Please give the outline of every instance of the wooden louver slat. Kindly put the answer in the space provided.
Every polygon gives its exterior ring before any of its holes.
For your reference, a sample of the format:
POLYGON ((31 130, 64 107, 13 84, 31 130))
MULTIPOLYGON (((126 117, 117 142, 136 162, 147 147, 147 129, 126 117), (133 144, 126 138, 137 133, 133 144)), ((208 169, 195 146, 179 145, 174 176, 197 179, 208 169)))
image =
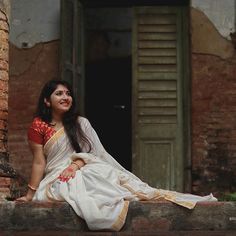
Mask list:
POLYGON ((176 57, 174 56, 169 56, 163 57, 165 56, 157 57, 151 57, 145 56, 147 57, 139 57, 138 59, 138 63, 141 64, 150 64, 148 65, 155 64, 161 64, 165 65, 166 64, 171 65, 176 64, 176 57))
POLYGON ((176 25, 172 24, 168 25, 159 25, 155 24, 157 25, 138 25, 138 30, 140 33, 149 32, 153 33, 158 32, 158 33, 171 32, 176 32, 176 25))
POLYGON ((176 21, 176 14, 145 14, 139 14, 137 31, 138 55, 137 61, 138 71, 138 109, 139 123, 146 123, 149 121, 155 123, 176 123, 177 113, 177 99, 176 95, 177 85, 176 81, 177 77, 177 54, 176 49, 177 41, 176 28, 177 30, 176 21))
POLYGON ((145 48, 176 48, 176 42, 174 41, 150 41, 146 40, 144 41, 140 41, 138 42, 138 46, 140 49, 145 48))
POLYGON ((176 58, 176 49, 174 48, 159 48, 155 49, 151 48, 152 49, 139 49, 139 56, 175 56, 176 58))
POLYGON ((176 22, 176 15, 174 14, 144 14, 139 16, 138 24, 144 24, 142 25, 151 24, 156 24, 160 25, 171 24, 175 24, 176 22))
POLYGON ((151 33, 147 32, 149 33, 139 33, 138 35, 138 39, 141 40, 176 40, 176 33, 171 33, 173 32, 169 33, 170 32, 166 33, 151 33))
POLYGON ((176 102, 176 98, 177 96, 176 91, 158 91, 158 93, 155 91, 141 91, 140 90, 138 99, 146 100, 153 99, 162 99, 164 100, 171 99, 173 98, 176 102))
POLYGON ((163 99, 150 99, 146 100, 144 99, 140 99, 138 102, 138 106, 141 107, 176 107, 176 99, 165 99, 161 98, 163 99))
POLYGON ((176 72, 176 65, 139 65, 138 67, 138 71, 141 72, 148 72, 146 73, 151 72, 176 72))

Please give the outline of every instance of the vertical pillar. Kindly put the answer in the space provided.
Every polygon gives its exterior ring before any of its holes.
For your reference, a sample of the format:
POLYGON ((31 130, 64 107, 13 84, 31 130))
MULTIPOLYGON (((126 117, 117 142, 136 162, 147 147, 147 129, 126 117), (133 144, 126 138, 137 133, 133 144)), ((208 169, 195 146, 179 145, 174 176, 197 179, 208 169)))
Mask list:
POLYGON ((10 0, 0 0, 0 200, 4 199, 10 196, 10 188, 11 180, 16 174, 14 170, 9 166, 8 161, 7 133, 8 127, 7 128, 8 108, 8 96, 9 64, 9 29, 10 7, 10 0))

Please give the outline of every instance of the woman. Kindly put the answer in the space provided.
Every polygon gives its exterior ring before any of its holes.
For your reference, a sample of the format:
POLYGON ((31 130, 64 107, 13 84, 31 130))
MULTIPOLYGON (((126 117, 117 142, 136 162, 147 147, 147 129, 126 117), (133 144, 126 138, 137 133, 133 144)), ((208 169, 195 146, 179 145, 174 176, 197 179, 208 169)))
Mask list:
POLYGON ((193 208, 197 201, 216 200, 212 195, 201 197, 189 194, 185 194, 153 188, 122 167, 113 157, 108 154, 100 142, 99 138, 87 119, 78 115, 75 109, 76 107, 70 86, 64 81, 58 81, 52 80, 47 83, 42 90, 39 100, 36 115, 28 131, 29 145, 33 154, 33 160, 32 171, 27 194, 16 201, 67 201, 79 216, 85 219, 89 228, 93 230, 109 229, 110 230, 119 231, 124 224, 128 209, 129 201, 140 200, 149 200, 166 199, 188 208, 193 208))

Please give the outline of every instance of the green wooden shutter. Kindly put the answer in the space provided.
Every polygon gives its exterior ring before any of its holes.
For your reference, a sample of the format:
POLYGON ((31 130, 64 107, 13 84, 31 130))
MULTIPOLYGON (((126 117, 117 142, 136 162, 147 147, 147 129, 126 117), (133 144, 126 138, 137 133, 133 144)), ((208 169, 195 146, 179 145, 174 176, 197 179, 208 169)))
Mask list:
POLYGON ((133 42, 133 156, 132 160, 134 173, 154 187, 183 191, 183 164, 184 160, 183 145, 183 89, 182 52, 182 13, 180 8, 172 7, 139 7, 134 9, 133 42))
POLYGON ((60 63, 61 79, 68 81, 72 85, 75 96, 79 101, 79 108, 81 113, 84 114, 84 75, 83 77, 84 69, 84 62, 83 31, 84 30, 83 23, 83 11, 80 1, 76 0, 61 0, 61 35, 60 39, 61 45, 60 63))

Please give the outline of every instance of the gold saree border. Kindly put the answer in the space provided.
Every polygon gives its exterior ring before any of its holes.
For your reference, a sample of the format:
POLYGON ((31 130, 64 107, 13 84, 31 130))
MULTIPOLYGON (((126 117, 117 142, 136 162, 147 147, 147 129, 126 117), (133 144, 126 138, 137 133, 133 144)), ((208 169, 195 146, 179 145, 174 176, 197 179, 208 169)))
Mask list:
POLYGON ((130 192, 138 197, 140 201, 156 200, 164 199, 163 198, 165 197, 161 194, 160 194, 158 190, 155 190, 154 196, 152 197, 148 197, 146 194, 135 191, 133 189, 130 185, 126 184, 125 184, 120 185, 128 189, 130 192))
POLYGON ((129 205, 129 201, 124 201, 124 205, 123 208, 117 218, 115 222, 112 226, 111 228, 115 231, 120 231, 120 230, 123 226, 125 222, 128 210, 129 205))
POLYGON ((167 200, 172 202, 178 205, 180 205, 189 209, 193 209, 195 207, 196 203, 196 202, 181 201, 177 201, 174 197, 170 196, 165 196, 164 198, 167 200))
POLYGON ((64 135, 64 127, 61 128, 57 131, 55 132, 57 133, 53 134, 53 136, 48 140, 44 146, 44 152, 47 154, 49 150, 50 147, 63 135, 64 135))
POLYGON ((123 184, 122 186, 126 188, 132 193, 138 197, 140 201, 149 201, 151 200, 155 201, 166 200, 189 209, 193 209, 195 207, 196 203, 197 202, 185 201, 180 201, 176 200, 176 196, 177 197, 174 193, 169 192, 167 193, 160 193, 157 189, 155 192, 153 197, 151 197, 151 198, 144 194, 133 190, 132 187, 127 184, 123 184))

